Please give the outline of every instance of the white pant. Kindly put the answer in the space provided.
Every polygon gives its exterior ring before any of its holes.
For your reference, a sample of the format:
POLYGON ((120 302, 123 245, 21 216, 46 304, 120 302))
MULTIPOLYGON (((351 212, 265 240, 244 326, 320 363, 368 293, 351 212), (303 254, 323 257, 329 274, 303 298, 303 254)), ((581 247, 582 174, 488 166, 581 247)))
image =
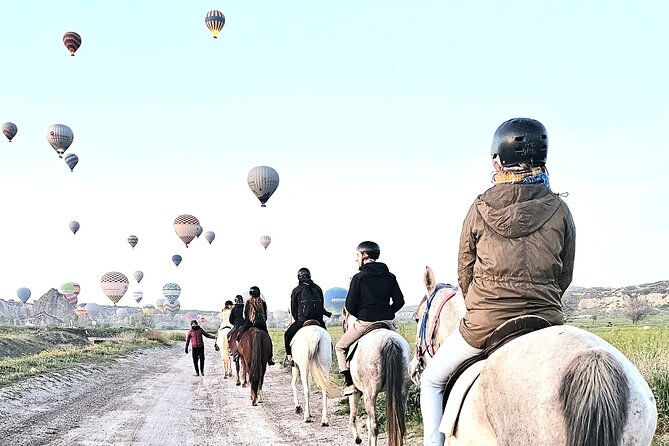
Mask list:
POLYGON ((443 405, 444 387, 448 378, 457 368, 464 361, 479 354, 482 350, 470 346, 463 338, 457 328, 448 337, 440 347, 421 375, 420 403, 422 415, 424 432, 424 445, 444 445, 445 435, 438 430, 443 414, 443 405))

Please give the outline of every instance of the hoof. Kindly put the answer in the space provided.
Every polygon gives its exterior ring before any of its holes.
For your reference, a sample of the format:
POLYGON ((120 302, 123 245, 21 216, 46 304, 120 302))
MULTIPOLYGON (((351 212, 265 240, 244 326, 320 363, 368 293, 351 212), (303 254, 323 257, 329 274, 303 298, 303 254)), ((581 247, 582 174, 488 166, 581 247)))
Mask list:
POLYGON ((240 381, 236 382, 236 386, 240 386, 242 384, 239 382, 240 381))
POLYGON ((252 401, 252 406, 257 406, 257 402, 256 401, 252 401))
POLYGON ((228 378, 227 375, 224 375, 224 379, 227 379, 228 378))
POLYGON ((356 445, 357 444, 361 444, 362 442, 361 438, 359 437, 358 436, 355 440, 356 445))
POLYGON ((329 422, 321 422, 321 426, 323 427, 327 427, 329 426, 329 422))
POLYGON ((304 420, 306 424, 307 423, 312 423, 313 421, 314 420, 310 417, 304 420))
POLYGON ((243 388, 247 387, 247 383, 243 383, 242 386, 243 388))
POLYGON ((300 414, 304 411, 303 410, 301 406, 296 406, 295 408, 295 412, 296 414, 300 414))

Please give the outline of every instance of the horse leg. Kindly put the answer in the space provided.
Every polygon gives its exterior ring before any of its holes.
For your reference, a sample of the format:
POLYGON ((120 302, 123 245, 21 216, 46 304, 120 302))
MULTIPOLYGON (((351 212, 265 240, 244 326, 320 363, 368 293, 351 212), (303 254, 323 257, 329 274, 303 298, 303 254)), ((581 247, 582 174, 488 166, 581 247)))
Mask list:
POLYGON ((369 441, 368 442, 369 446, 377 446, 378 426, 376 416, 376 405, 377 393, 370 392, 364 395, 364 403, 367 414, 367 425, 368 429, 369 441))
POLYGON ((305 370, 302 371, 301 376, 301 380, 303 388, 305 404, 304 421, 308 423, 312 422, 312 417, 310 411, 310 386, 309 371, 308 366, 305 365, 305 370))
POLYGON ((351 428, 354 438, 355 444, 361 444, 362 441, 359 435, 357 424, 357 416, 358 406, 360 398, 360 393, 356 391, 353 395, 349 396, 349 405, 350 409, 349 424, 349 428, 351 428))
POLYGON ((303 410, 299 403, 298 396, 297 386, 297 382, 299 375, 299 371, 296 367, 292 367, 292 374, 291 385, 293 392, 295 412, 296 414, 300 414, 303 410))
POLYGON ((240 378, 240 362, 238 358, 236 361, 235 359, 236 375, 237 379, 236 382, 236 386, 240 386, 241 385, 240 378))
POLYGON ((322 409, 321 426, 329 426, 328 414, 327 410, 328 398, 325 388, 322 388, 322 409))

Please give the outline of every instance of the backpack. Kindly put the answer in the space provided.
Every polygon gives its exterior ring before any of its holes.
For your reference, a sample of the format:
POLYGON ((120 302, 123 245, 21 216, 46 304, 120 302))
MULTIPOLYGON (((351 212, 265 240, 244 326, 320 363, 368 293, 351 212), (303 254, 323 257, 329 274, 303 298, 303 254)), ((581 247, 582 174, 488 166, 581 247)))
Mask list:
POLYGON ((309 283, 302 291, 298 307, 297 321, 305 321, 309 319, 322 319, 322 296, 315 285, 309 283))

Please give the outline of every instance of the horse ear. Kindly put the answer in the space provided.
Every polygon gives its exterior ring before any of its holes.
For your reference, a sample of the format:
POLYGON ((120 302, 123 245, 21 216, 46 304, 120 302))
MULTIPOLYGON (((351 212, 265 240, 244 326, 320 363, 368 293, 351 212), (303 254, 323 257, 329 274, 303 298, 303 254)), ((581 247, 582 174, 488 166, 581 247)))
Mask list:
POLYGON ((432 270, 429 266, 426 266, 425 272, 424 275, 424 283, 427 291, 427 295, 432 295, 434 292, 436 288, 436 284, 433 271, 432 270))

